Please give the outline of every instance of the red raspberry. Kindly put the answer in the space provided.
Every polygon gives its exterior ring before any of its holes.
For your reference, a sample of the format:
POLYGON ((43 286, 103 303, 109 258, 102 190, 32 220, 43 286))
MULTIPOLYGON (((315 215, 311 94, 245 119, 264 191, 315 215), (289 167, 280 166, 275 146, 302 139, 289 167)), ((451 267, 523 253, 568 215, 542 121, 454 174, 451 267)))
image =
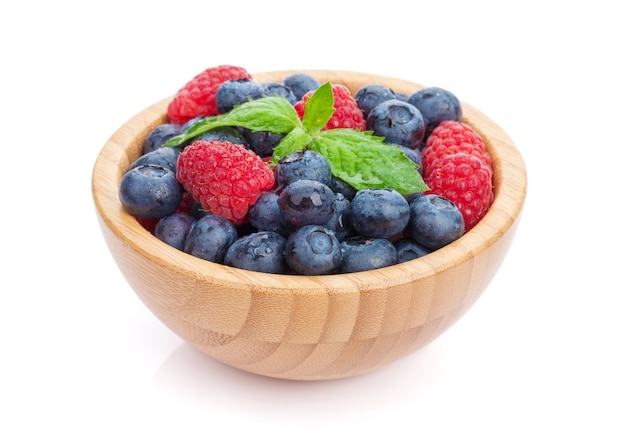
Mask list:
MULTIPOLYGON (((362 112, 358 107, 356 101, 351 94, 347 87, 339 84, 331 84, 334 100, 334 105, 335 111, 326 125, 323 129, 350 128, 360 131, 366 129, 366 123, 362 112)), ((307 101, 314 92, 309 90, 294 106, 301 120, 304 116, 305 106, 307 101)))
POLYGON ((247 215, 249 207, 255 203, 262 191, 270 190, 274 185, 274 174, 270 167, 259 158, 254 152, 247 149, 242 145, 233 144, 226 141, 217 141, 199 140, 186 147, 179 156, 177 167, 177 177, 187 191, 208 211, 228 219, 237 224, 247 223, 247 215))
POLYGON ((463 216, 465 223, 465 231, 469 231, 482 219, 493 201, 492 169, 483 163, 482 159, 472 154, 459 152, 445 155, 438 161, 438 165, 423 179, 429 188, 427 194, 437 194, 447 198, 456 204, 463 216))
POLYGON ((424 175, 426 176, 435 168, 445 155, 460 152, 471 154, 481 159, 485 165, 491 168, 491 158, 481 137, 469 125, 455 121, 443 121, 435 128, 427 140, 425 148, 422 151, 422 163, 424 167, 424 175))
POLYGON ((180 89, 169 104, 167 110, 170 121, 175 124, 181 125, 189 120, 199 116, 209 116, 219 114, 216 105, 215 98, 215 94, 219 86, 224 82, 229 80, 244 79, 252 79, 252 76, 242 67, 227 65, 223 65, 215 67, 209 68, 197 75, 180 89))

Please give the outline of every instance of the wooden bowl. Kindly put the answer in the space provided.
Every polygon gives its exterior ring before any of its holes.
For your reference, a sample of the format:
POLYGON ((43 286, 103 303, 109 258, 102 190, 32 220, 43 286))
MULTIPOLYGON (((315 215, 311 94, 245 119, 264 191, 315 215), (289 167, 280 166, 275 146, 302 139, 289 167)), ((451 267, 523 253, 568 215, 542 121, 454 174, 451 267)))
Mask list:
MULTIPOLYGON (((415 351, 432 341, 455 323, 476 301, 495 275, 514 237, 526 195, 527 181, 523 159, 514 144, 501 128, 479 111, 462 102, 464 120, 482 135, 493 159, 495 196, 492 206, 481 222, 457 241, 424 257, 382 269, 357 273, 319 276, 273 275, 242 270, 199 259, 168 246, 147 231, 123 209, 118 196, 119 181, 129 165, 141 154, 143 142, 150 130, 167 120, 166 107, 171 97, 149 107, 126 122, 104 145, 93 167, 92 193, 101 230, 112 255, 129 284, 147 307, 170 329, 190 344, 217 360, 252 373, 291 380, 321 380, 347 377, 370 371, 415 351)), ((393 78, 356 72, 304 70, 322 81, 347 85, 353 93, 367 83, 379 83, 408 94, 420 89, 421 85, 393 78)), ((255 74, 258 81, 280 81, 296 70, 255 74)))

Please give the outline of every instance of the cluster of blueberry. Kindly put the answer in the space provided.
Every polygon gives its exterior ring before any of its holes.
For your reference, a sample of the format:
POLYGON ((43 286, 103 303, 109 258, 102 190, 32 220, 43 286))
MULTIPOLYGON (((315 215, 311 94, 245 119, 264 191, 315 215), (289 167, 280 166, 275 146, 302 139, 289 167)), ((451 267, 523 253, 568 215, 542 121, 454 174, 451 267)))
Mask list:
MULTIPOLYGON (((221 217, 204 211, 194 202, 183 211, 185 191, 176 179, 177 159, 182 148, 163 146, 170 138, 181 134, 193 124, 192 120, 183 125, 163 124, 152 130, 144 144, 143 155, 131 165, 121 182, 120 198, 125 209, 147 226, 146 219, 155 221, 148 228, 161 240, 185 252, 207 260, 249 270, 271 273, 294 273, 308 275, 355 272, 375 269, 418 258, 463 236, 465 229, 463 218, 456 205, 443 197, 431 194, 402 195, 393 189, 355 189, 333 175, 326 160, 318 153, 307 149, 295 152, 282 159, 275 168, 276 189, 263 192, 255 204, 249 208, 247 225, 236 225, 221 217)), ((448 119, 461 120, 460 104, 454 95, 442 89, 428 88, 411 95, 398 94, 380 85, 372 84, 364 87, 355 94, 355 98, 366 119, 367 128, 390 144, 399 146, 410 159, 420 166, 422 144, 437 123, 448 119)), ((234 80, 224 84, 215 94, 219 112, 225 112, 237 104, 264 95, 280 95, 294 103, 320 84, 308 75, 298 74, 280 83, 257 84, 249 80, 234 80)), ((255 132, 235 127, 219 127, 199 136, 193 140, 221 140, 246 146, 262 157, 268 157, 283 136, 265 132, 255 132)))
MULTIPOLYGON (((459 238, 464 232, 464 224, 460 213, 454 203, 435 195, 423 195, 404 196, 392 189, 365 189, 357 191, 332 175, 325 159, 313 150, 303 150, 291 154, 282 160, 276 167, 277 192, 265 191, 249 211, 249 223, 258 231, 273 233, 272 254, 282 248, 288 268, 300 274, 319 274, 339 272, 355 272, 380 268, 422 256, 459 238)), ((258 258, 259 248, 238 249, 235 256, 226 257, 226 264, 249 269, 265 262, 263 258, 258 258)), ((269 271, 278 271, 285 268, 278 266, 269 271)))

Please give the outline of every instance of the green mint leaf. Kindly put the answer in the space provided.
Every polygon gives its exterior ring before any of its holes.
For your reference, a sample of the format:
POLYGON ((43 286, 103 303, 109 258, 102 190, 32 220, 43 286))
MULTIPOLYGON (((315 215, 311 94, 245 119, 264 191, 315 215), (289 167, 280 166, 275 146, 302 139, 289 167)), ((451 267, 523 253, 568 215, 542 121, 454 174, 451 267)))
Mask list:
POLYGON ((301 126, 300 118, 291 104, 284 97, 272 96, 249 101, 239 105, 224 114, 205 118, 196 122, 184 133, 169 140, 163 146, 176 146, 217 127, 228 126, 240 126, 255 131, 266 131, 279 134, 287 134, 295 128, 301 126))
POLYGON ((307 101, 302 122, 304 129, 311 134, 314 134, 318 132, 327 124, 334 112, 334 98, 331 85, 328 81, 315 90, 315 91, 307 101))
POLYGON ((310 144, 313 139, 311 135, 301 127, 297 127, 282 138, 278 145, 274 147, 272 159, 272 164, 275 165, 286 156, 294 152, 302 150, 306 148, 310 144))
POLYGON ((284 97, 274 96, 267 96, 236 106, 230 111, 220 116, 226 116, 240 126, 255 131, 266 131, 279 134, 287 134, 296 127, 301 126, 301 122, 297 113, 293 107, 284 97))
POLYGON ((374 136, 370 133, 347 129, 332 129, 323 131, 309 143, 309 148, 322 154, 330 164, 333 174, 354 187, 358 190, 369 188, 392 188, 404 195, 429 190, 418 171, 418 166, 414 163, 398 148, 384 142, 382 138, 374 136))
POLYGON ((205 118, 195 123, 184 133, 169 140, 164 146, 175 146, 194 138, 209 130, 224 126, 239 126, 255 131, 265 131, 286 135, 273 150, 272 164, 276 165, 281 159, 294 152, 308 148, 320 153, 328 160, 333 174, 357 189, 376 188, 392 188, 404 195, 429 190, 416 166, 399 148, 385 143, 383 138, 375 136, 369 131, 361 132, 350 129, 337 129, 323 130, 334 112, 334 100, 331 83, 327 82, 319 87, 307 101, 304 117, 301 121, 292 105, 284 97, 266 97, 241 104, 224 114, 205 118))

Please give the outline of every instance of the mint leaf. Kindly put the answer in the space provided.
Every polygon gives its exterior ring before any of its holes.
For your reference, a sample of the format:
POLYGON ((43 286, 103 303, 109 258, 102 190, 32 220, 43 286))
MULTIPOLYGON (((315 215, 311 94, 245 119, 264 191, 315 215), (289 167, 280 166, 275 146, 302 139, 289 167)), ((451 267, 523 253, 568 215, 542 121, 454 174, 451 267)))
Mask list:
POLYGON ((240 126, 255 131, 266 131, 279 134, 287 134, 295 128, 301 126, 300 118, 291 104, 284 97, 271 96, 249 101, 235 107, 228 112, 221 115, 208 117, 196 122, 184 133, 169 140, 163 146, 176 146, 217 127, 228 126, 240 126))
POLYGON ((307 101, 302 122, 304 129, 311 134, 315 134, 321 130, 328 122, 335 111, 334 106, 334 97, 330 83, 326 82, 315 91, 307 101))
POLYGON ((414 163, 398 148, 384 142, 382 138, 374 136, 370 133, 347 129, 332 129, 323 131, 309 143, 309 148, 322 154, 329 163, 333 174, 354 187, 358 190, 368 188, 392 188, 402 194, 409 194, 426 191, 427 187, 418 171, 418 166, 414 163))
POLYGON ((301 126, 301 122, 297 113, 293 107, 284 97, 272 96, 266 96, 237 106, 230 111, 220 116, 226 117, 240 126, 255 131, 266 131, 278 134, 287 134, 296 127, 301 126))
POLYGON ((265 131, 286 135, 274 149, 272 159, 274 165, 289 154, 308 148, 321 154, 328 160, 333 174, 357 189, 376 188, 392 188, 404 195, 429 190, 415 165, 399 148, 385 143, 383 138, 374 136, 371 131, 362 132, 351 129, 323 129, 335 111, 332 85, 328 81, 317 89, 307 101, 302 122, 292 105, 283 97, 266 97, 241 104, 224 114, 205 118, 195 123, 184 133, 169 140, 164 146, 176 146, 216 127, 229 126, 239 126, 255 131, 265 131))
POLYGON ((295 127, 292 131, 282 138, 279 144, 273 150, 272 162, 273 166, 286 156, 294 152, 302 150, 306 148, 310 144, 313 139, 311 135, 305 131, 302 127, 295 127))

